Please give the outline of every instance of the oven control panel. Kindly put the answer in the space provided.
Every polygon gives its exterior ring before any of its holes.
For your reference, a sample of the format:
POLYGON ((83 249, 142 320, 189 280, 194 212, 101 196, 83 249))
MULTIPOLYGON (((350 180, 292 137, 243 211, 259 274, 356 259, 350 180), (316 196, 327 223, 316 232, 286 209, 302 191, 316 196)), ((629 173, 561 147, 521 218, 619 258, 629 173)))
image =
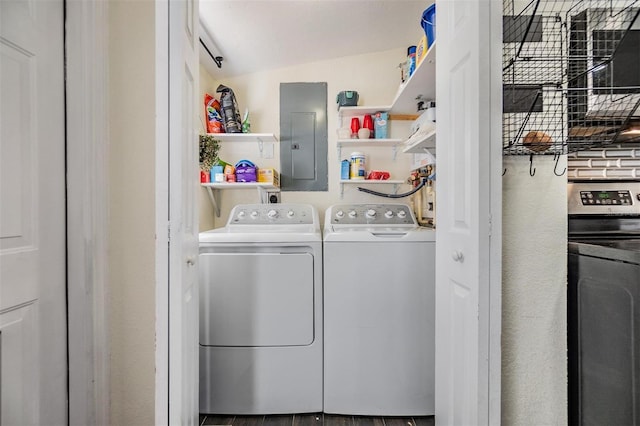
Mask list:
POLYGON ((640 215, 640 182, 623 182, 570 182, 568 185, 568 215, 640 215))
POLYGON ((597 191, 580 191, 581 200, 583 205, 631 205, 633 204, 631 192, 627 190, 601 190, 597 191))

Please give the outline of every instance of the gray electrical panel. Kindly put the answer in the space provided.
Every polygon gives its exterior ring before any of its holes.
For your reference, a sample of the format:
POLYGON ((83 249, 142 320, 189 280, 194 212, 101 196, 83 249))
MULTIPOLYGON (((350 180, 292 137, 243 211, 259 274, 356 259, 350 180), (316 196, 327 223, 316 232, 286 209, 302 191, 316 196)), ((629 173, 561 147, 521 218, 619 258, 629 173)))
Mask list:
POLYGON ((327 83, 280 83, 280 158, 281 170, 280 179, 281 191, 328 191, 327 112, 327 83))

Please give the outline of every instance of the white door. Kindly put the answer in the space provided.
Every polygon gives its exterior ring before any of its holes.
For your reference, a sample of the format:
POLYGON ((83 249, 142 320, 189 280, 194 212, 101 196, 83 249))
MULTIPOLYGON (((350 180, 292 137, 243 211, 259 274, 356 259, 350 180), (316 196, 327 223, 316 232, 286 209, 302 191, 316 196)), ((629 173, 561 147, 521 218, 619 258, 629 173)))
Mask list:
POLYGON ((63 46, 63 0, 39 1, 17 0, 1 0, 0 5, 0 407, 0 425, 67 424, 66 312, 65 307, 65 162, 63 46))
POLYGON ((438 165, 437 192, 438 200, 437 219, 438 227, 436 259, 436 425, 477 425, 500 424, 500 283, 501 115, 501 1, 481 0, 446 0, 437 2, 436 17, 438 127, 437 143, 438 165))
POLYGON ((197 192, 199 183, 198 162, 197 106, 198 74, 198 39, 197 30, 198 4, 196 0, 169 0, 169 193, 169 327, 169 424, 196 425, 199 419, 198 404, 198 278, 197 272, 198 246, 197 192))

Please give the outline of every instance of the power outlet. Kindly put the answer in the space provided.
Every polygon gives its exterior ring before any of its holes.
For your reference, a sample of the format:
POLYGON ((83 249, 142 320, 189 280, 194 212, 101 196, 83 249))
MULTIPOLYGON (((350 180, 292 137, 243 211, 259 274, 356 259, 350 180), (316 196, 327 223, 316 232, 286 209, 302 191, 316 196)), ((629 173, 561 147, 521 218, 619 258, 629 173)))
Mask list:
POLYGON ((276 203, 280 203, 281 201, 281 193, 279 192, 267 192, 267 202, 271 204, 276 203))
POLYGON ((269 204, 280 203, 281 201, 281 193, 278 191, 265 191, 262 193, 261 202, 264 204, 269 204))

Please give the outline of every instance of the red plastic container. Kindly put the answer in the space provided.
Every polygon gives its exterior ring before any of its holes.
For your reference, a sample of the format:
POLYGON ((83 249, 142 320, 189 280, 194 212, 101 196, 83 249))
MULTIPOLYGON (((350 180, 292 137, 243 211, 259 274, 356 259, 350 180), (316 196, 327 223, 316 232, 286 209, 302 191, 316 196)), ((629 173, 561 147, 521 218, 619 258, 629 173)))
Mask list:
POLYGON ((364 116, 363 121, 363 128, 366 128, 370 130, 370 138, 374 138, 374 126, 373 121, 371 115, 368 114, 364 116))
POLYGON ((352 134, 351 137, 353 138, 357 138, 358 131, 360 128, 360 122, 358 117, 353 117, 351 121, 351 130, 352 134))

